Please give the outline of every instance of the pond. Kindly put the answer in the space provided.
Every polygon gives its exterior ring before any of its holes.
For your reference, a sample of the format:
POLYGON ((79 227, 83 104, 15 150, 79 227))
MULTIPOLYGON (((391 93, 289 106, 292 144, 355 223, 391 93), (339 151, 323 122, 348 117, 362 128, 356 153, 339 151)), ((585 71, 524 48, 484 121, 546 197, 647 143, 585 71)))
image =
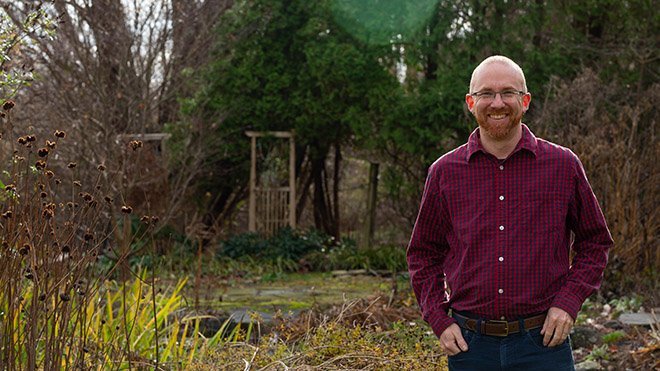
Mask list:
MULTIPOLYGON (((216 280, 206 279, 200 284, 199 297, 199 307, 210 311, 229 314, 238 322, 244 322, 249 321, 249 312, 256 312, 264 322, 268 322, 277 311, 287 314, 294 315, 302 310, 311 308, 316 306, 321 307, 340 304, 348 300, 381 296, 386 297, 390 295, 393 286, 392 279, 368 275, 339 275, 326 272, 322 273, 286 274, 276 278, 247 281, 241 280, 216 280)), ((187 286, 186 296, 191 303, 195 302, 195 287, 194 282, 190 282, 187 286)), ((406 278, 400 276, 397 280, 398 290, 410 289, 406 278)))

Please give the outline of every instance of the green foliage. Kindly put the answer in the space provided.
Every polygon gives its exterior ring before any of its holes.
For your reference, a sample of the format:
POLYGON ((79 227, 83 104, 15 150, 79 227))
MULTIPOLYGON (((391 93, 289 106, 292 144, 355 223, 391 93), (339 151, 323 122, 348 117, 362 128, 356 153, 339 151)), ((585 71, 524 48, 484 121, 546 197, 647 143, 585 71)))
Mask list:
POLYGON ((376 123, 391 109, 397 88, 396 78, 389 72, 393 58, 383 58, 392 54, 391 48, 367 46, 359 43, 334 23, 329 7, 329 1, 313 2, 302 1, 261 0, 257 1, 237 1, 223 16, 215 49, 216 60, 192 79, 200 85, 197 95, 185 99, 185 121, 168 125, 175 153, 185 153, 186 143, 196 143, 195 148, 201 148, 205 160, 201 170, 207 175, 198 184, 198 200, 211 200, 209 207, 215 216, 223 211, 223 207, 237 207, 229 201, 231 193, 245 188, 248 180, 250 158, 249 141, 243 133, 247 130, 295 130, 299 166, 307 153, 311 162, 318 168, 332 146, 341 146, 370 136, 376 123), (215 124, 192 125, 195 118, 215 124))
POLYGON ((297 260, 312 251, 328 248, 332 243, 332 239, 317 231, 311 230, 307 232, 302 232, 288 228, 282 228, 274 235, 268 238, 255 233, 246 233, 237 235, 229 239, 222 244, 219 254, 230 258, 236 258, 247 256, 256 259, 275 260, 280 259, 297 260))
POLYGON ((599 361, 600 360, 609 360, 610 356, 608 349, 608 345, 607 344, 603 344, 599 346, 594 346, 592 350, 590 352, 585 358, 585 360, 599 361))
POLYGON ((606 344, 610 345, 618 342, 622 340, 627 337, 627 334, 623 331, 618 330, 602 335, 602 341, 606 344))
POLYGON ((345 270, 356 269, 385 270, 391 272, 398 272, 405 271, 407 267, 405 252, 405 248, 398 246, 381 246, 370 249, 362 249, 358 248, 353 244, 344 244, 325 250, 312 252, 305 256, 305 261, 309 263, 314 270, 324 271, 325 270, 337 270, 341 269, 345 270))
POLYGON ((624 296, 618 298, 612 299, 609 303, 612 309, 612 313, 615 317, 624 312, 637 312, 643 304, 643 297, 636 294, 630 297, 624 296))

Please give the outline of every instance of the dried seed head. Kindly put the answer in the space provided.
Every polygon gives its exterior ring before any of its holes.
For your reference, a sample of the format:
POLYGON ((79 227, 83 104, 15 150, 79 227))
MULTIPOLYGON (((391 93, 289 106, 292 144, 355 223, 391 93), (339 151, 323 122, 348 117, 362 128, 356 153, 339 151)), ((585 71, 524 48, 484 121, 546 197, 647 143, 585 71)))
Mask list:
POLYGON ((42 213, 42 216, 46 219, 51 219, 54 215, 54 210, 50 209, 44 209, 42 213))
POLYGON ((67 166, 69 168, 74 168, 78 165, 74 162, 70 162, 67 166))
POLYGON ((32 272, 28 271, 29 272, 26 272, 24 276, 25 276, 26 279, 31 280, 35 277, 33 276, 32 272))
POLYGON ((157 224, 159 221, 159 217, 157 216, 152 216, 151 221, 152 224, 157 224))
POLYGON ((148 224, 150 219, 149 216, 145 215, 140 218, 141 223, 142 222, 148 224))
POLYGON ((45 301, 46 297, 46 295, 47 294, 43 293, 39 295, 38 300, 41 301, 45 301))
POLYGON ((125 205, 121 207, 121 212, 127 214, 131 214, 133 209, 131 208, 133 207, 125 205))
POLYGON ((74 207, 74 203, 72 202, 67 202, 67 207, 71 209, 74 207))
POLYGON ((63 254, 67 254, 70 253, 70 246, 68 245, 64 245, 61 250, 61 251, 63 254))
POLYGON ((60 296, 60 300, 63 300, 61 301, 66 302, 70 300, 70 296, 68 294, 64 293, 60 293, 59 298, 60 296))
POLYGON ((17 141, 19 144, 24 145, 28 143, 27 138, 25 137, 19 137, 17 140, 17 141))
POLYGON ((24 256, 28 254, 31 249, 31 246, 29 244, 25 244, 19 249, 19 253, 24 256))
POLYGON ((51 149, 55 147, 56 144, 57 143, 49 140, 46 140, 46 146, 51 149))
POLYGON ((41 198, 45 198, 47 197, 47 193, 45 192, 41 192, 40 195, 41 198))
POLYGON ((105 196, 104 199, 108 204, 112 203, 113 202, 113 198, 109 196, 105 196))
POLYGON ((11 218, 13 214, 12 211, 7 211, 3 213, 2 216, 5 219, 9 219, 11 218))
POLYGON ((36 137, 33 135, 27 135, 26 138, 27 141, 30 142, 34 142, 36 141, 36 137))
POLYGON ((90 230, 89 229, 85 232, 84 236, 84 240, 86 241, 90 241, 94 239, 94 237, 90 230))
POLYGON ((56 130, 54 134, 55 137, 60 138, 65 138, 66 134, 64 131, 56 130))
POLYGON ((38 150, 38 156, 41 157, 46 157, 48 155, 49 151, 49 149, 45 147, 38 150))
POLYGON ((143 144, 142 141, 134 140, 129 142, 129 147, 133 149, 134 151, 140 148, 142 148, 143 144))
POLYGON ((60 180, 62 179, 55 179, 55 184, 59 185, 59 183, 60 185, 62 181, 60 180))
POLYGON ((15 185, 13 184, 9 184, 5 186, 5 190, 8 191, 14 191, 15 189, 15 185))
POLYGON ((45 169, 46 165, 46 162, 42 160, 38 160, 37 162, 36 160, 35 166, 38 170, 42 170, 45 169))
POLYGON ((92 200, 93 200, 93 196, 90 194, 86 192, 82 194, 82 198, 86 201, 88 202, 92 200))
POLYGON ((97 169, 102 172, 106 170, 106 168, 104 164, 99 164, 101 165, 98 165, 97 169))
POLYGON ((45 175, 49 178, 53 178, 54 176, 54 172, 50 170, 47 170, 45 173, 45 175))
POLYGON ((15 105, 14 101, 8 100, 3 103, 3 109, 6 111, 8 111, 12 109, 15 105))
POLYGON ((82 185, 80 181, 75 181, 72 183, 76 186, 81 187, 82 185))

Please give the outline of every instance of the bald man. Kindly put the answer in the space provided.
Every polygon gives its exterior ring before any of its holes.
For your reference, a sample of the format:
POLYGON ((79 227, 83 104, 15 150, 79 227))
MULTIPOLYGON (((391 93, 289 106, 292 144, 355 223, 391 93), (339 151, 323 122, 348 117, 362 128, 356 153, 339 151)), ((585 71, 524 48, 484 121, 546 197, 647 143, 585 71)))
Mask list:
POLYGON ((578 157, 568 149, 536 137, 521 120, 531 101, 523 71, 518 64, 505 56, 493 56, 486 59, 474 69, 465 101, 478 125, 465 144, 441 156, 429 169, 418 215, 407 252, 411 282, 424 318, 439 338, 441 348, 448 354, 449 370, 574 370, 569 335, 582 302, 600 286, 609 250, 613 243, 602 212, 578 157))

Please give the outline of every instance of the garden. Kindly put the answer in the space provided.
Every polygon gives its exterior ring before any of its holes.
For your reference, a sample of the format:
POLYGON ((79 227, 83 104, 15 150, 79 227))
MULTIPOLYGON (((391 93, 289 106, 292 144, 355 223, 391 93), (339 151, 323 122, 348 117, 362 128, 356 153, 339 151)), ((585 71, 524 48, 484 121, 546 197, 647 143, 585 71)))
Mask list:
POLYGON ((342 0, 301 1, 163 0, 0 1, 0 370, 447 370, 447 359, 429 325, 423 321, 410 282, 405 254, 429 166, 440 156, 464 142, 476 124, 463 104, 472 69, 488 54, 505 54, 522 64, 534 99, 524 121, 536 135, 571 148, 581 159, 615 241, 601 288, 584 303, 570 337, 578 370, 647 370, 660 368, 658 209, 659 202, 656 129, 659 88, 655 9, 650 1, 563 2, 342 0))

